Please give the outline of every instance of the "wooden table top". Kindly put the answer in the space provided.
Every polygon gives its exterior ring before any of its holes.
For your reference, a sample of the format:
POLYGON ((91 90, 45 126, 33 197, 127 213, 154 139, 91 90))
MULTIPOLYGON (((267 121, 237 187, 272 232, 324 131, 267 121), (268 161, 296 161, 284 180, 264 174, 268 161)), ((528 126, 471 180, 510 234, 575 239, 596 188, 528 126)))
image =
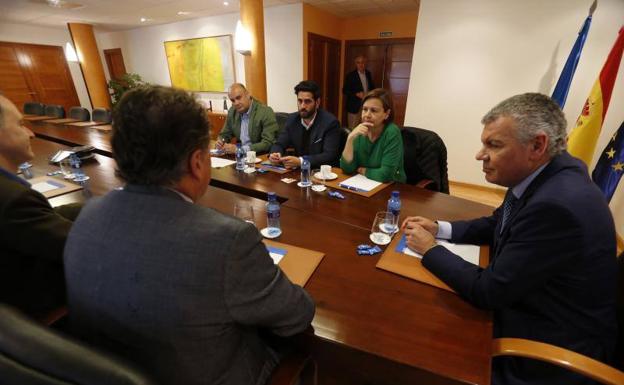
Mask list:
MULTIPOLYGON (((283 200, 281 217, 283 232, 278 241, 323 252, 326 256, 305 287, 315 300, 317 308, 313 324, 315 342, 346 351, 351 351, 371 357, 376 362, 387 362, 400 368, 399 374, 380 379, 381 383, 419 378, 438 383, 490 384, 491 317, 489 313, 474 308, 455 294, 375 268, 380 255, 359 257, 356 252, 357 244, 367 243, 372 219, 376 211, 384 211, 391 189, 401 190, 402 210, 403 215, 422 215, 443 219, 465 219, 492 213, 490 207, 442 194, 398 184, 370 198, 344 192, 346 199, 342 201, 279 180, 285 176, 270 172, 265 174, 237 172, 232 166, 213 170, 211 185, 206 194, 198 203, 232 215, 235 202, 246 201, 253 205, 258 229, 266 225, 265 199, 267 191, 275 191, 283 200)), ((91 178, 90 187, 94 195, 100 195, 124 184, 114 175, 115 160, 97 154, 94 161, 85 162, 84 170, 91 178)), ((36 159, 32 161, 35 175, 59 168, 47 162, 47 157, 65 146, 35 137, 32 141, 36 159)), ((53 198, 53 203, 84 199, 79 192, 64 197, 53 198)), ((293 172, 291 177, 298 178, 298 172, 293 172)))

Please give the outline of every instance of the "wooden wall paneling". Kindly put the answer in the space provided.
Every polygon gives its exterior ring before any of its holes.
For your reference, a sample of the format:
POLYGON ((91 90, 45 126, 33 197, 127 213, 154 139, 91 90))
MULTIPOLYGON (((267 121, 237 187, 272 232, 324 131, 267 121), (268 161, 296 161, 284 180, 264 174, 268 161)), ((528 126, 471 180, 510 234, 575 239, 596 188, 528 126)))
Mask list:
POLYGON ((36 94, 33 90, 21 65, 14 45, 9 43, 0 42, 0 91, 22 111, 25 102, 34 101, 39 101, 36 94))
POLYGON ((337 116, 338 112, 339 94, 341 91, 338 69, 340 65, 341 53, 341 41, 313 33, 308 33, 308 70, 307 79, 315 81, 321 87, 322 98, 321 106, 333 114, 337 116))
POLYGON ((110 79, 119 79, 127 73, 122 53, 121 48, 115 48, 111 49, 106 49, 103 51, 104 53, 110 77, 110 79))
POLYGON ((252 44, 250 55, 245 56, 245 77, 246 87, 254 97, 268 105, 267 95, 266 78, 266 67, 264 37, 264 17, 263 0, 240 0, 240 7, 241 21, 251 36, 252 44))

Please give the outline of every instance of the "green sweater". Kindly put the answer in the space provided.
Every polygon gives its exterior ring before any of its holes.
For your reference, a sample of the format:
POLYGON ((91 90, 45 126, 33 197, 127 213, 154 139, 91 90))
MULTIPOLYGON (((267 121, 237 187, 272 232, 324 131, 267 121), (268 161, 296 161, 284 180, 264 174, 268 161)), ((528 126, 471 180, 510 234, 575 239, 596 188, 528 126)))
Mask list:
POLYGON ((367 136, 362 135, 355 138, 353 145, 354 150, 354 154, 352 162, 346 162, 342 156, 340 160, 340 165, 343 171, 348 174, 355 173, 359 167, 366 167, 366 177, 375 181, 384 182, 394 181, 403 183, 407 180, 403 165, 403 144, 400 130, 394 123, 390 123, 384 129, 381 135, 373 144, 367 136))

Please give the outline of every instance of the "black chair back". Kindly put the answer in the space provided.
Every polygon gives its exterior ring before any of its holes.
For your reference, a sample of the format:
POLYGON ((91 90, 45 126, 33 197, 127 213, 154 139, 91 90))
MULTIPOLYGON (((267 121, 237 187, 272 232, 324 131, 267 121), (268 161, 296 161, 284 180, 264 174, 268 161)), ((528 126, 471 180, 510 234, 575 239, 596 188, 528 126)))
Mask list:
POLYGON ((38 115, 39 116, 44 115, 45 111, 45 105, 41 103, 37 102, 25 102, 23 108, 24 114, 34 115, 38 115))
POLYGON ((59 105, 48 105, 46 106, 45 107, 45 115, 57 118, 64 118, 65 116, 65 111, 63 106, 59 105))
POLYGON ((279 131, 277 132, 280 132, 284 129, 285 125, 287 119, 289 114, 284 112, 276 112, 275 115, 278 126, 279 131))
POLYGON ((401 129, 404 148, 404 166, 408 184, 416 184, 424 179, 433 180, 426 188, 436 191, 443 192, 448 194, 449 190, 447 168, 447 150, 442 140, 435 132, 419 128, 405 126, 401 129))
POLYGON ((110 124, 112 121, 112 115, 110 110, 103 108, 94 108, 92 114, 92 120, 99 123, 103 123, 110 124))
POLYGON ((347 138, 351 131, 346 127, 341 127, 340 130, 341 130, 340 147, 339 157, 341 157, 344 150, 344 148, 346 144, 347 138))
POLYGON ((91 117, 90 113, 86 108, 82 107, 71 107, 69 111, 69 118, 78 120, 79 121, 90 121, 91 117))
POLYGON ((0 382, 4 385, 50 385, 54 384, 97 385, 111 384, 126 385, 149 385, 154 383, 128 364, 72 340, 55 331, 28 318, 14 308, 0 303, 0 382))
POLYGON ((617 257, 617 264, 618 272, 617 276, 618 280, 617 303, 617 308, 618 334, 619 332, 616 351, 616 365, 620 370, 624 370, 624 251, 617 257))

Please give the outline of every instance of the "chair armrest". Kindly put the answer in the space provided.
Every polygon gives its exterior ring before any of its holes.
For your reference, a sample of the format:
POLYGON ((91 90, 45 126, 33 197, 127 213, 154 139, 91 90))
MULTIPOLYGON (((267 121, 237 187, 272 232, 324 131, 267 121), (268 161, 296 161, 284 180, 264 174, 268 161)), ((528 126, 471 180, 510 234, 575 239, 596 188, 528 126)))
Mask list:
POLYGON ((530 340, 513 338, 499 338, 492 341, 492 356, 515 356, 529 358, 547 362, 570 370, 588 377, 605 384, 615 385, 620 384, 624 384, 624 373, 610 366, 596 360, 575 352, 549 344, 530 340))
MULTIPOLYGON (((309 355, 305 355, 298 353, 292 353, 283 358, 272 374, 270 380, 266 385, 292 385, 297 384, 303 371, 310 365, 312 365, 312 376, 311 383, 317 385, 317 372, 316 363, 309 355)), ((302 381, 301 384, 310 383, 310 381, 302 381)))

